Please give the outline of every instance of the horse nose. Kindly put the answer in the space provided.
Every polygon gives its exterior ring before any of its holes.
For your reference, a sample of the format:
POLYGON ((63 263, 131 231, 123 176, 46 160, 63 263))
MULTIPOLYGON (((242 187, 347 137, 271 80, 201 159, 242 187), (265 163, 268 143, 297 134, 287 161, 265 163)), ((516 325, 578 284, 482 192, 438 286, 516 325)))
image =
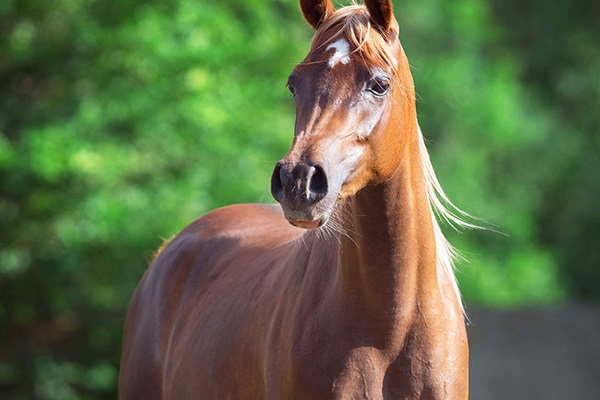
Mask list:
POLYGON ((296 208, 314 204, 326 197, 328 190, 328 183, 325 171, 320 165, 316 164, 304 163, 293 166, 286 165, 279 161, 275 167, 272 175, 271 184, 271 191, 274 198, 280 203, 286 201, 296 208))

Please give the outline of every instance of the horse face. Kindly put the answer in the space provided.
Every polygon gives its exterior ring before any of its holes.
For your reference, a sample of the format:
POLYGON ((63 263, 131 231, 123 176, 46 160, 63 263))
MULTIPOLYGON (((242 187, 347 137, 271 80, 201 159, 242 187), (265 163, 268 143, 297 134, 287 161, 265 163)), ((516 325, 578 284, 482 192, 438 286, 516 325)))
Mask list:
POLYGON ((288 86, 294 97, 296 105, 296 119, 294 140, 289 153, 276 164, 272 177, 271 188, 274 198, 281 204, 285 217, 292 225, 309 229, 317 228, 326 223, 337 202, 352 195, 366 185, 388 179, 398 165, 398 143, 389 133, 392 107, 397 101, 394 94, 397 90, 391 69, 369 63, 360 50, 353 48, 349 39, 334 29, 331 34, 324 33, 313 45, 305 60, 295 68, 288 80, 288 86))

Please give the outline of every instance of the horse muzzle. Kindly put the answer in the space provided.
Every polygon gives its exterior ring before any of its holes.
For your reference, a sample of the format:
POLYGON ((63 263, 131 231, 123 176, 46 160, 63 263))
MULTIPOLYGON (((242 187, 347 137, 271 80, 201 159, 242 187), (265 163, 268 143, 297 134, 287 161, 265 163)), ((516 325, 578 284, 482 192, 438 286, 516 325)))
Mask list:
POLYGON ((327 175, 324 168, 320 164, 309 162, 291 164, 281 161, 276 164, 273 172, 271 182, 271 192, 274 198, 280 203, 286 219, 293 225, 305 229, 315 229, 325 224, 332 212, 332 208, 328 201, 329 186, 327 175))

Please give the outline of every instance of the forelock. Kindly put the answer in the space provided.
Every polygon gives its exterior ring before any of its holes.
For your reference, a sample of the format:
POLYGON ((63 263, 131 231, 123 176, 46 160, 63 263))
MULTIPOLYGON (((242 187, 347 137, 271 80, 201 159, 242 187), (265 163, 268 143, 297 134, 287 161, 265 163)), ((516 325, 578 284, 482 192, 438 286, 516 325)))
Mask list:
POLYGON ((394 49, 391 43, 392 38, 386 36, 378 31, 370 21, 369 14, 365 6, 361 5, 350 5, 342 8, 338 10, 328 18, 317 30, 313 38, 310 50, 313 51, 336 40, 341 37, 347 39, 353 49, 353 53, 358 52, 365 61, 375 66, 383 69, 392 74, 396 73, 398 69, 398 61, 394 53, 394 49))

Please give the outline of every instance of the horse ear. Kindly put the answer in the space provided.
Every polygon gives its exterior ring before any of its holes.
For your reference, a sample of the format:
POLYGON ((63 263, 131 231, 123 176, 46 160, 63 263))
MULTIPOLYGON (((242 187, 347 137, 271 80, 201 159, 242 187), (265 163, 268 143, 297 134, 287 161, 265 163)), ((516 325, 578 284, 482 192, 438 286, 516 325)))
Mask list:
POLYGON ((310 25, 315 29, 332 14, 335 10, 335 8, 331 1, 332 0, 300 0, 300 4, 302 12, 305 18, 310 25))
POLYGON ((394 19, 392 1, 390 0, 364 0, 364 2, 371 17, 371 18, 376 25, 384 31, 390 31, 393 26, 394 19))

